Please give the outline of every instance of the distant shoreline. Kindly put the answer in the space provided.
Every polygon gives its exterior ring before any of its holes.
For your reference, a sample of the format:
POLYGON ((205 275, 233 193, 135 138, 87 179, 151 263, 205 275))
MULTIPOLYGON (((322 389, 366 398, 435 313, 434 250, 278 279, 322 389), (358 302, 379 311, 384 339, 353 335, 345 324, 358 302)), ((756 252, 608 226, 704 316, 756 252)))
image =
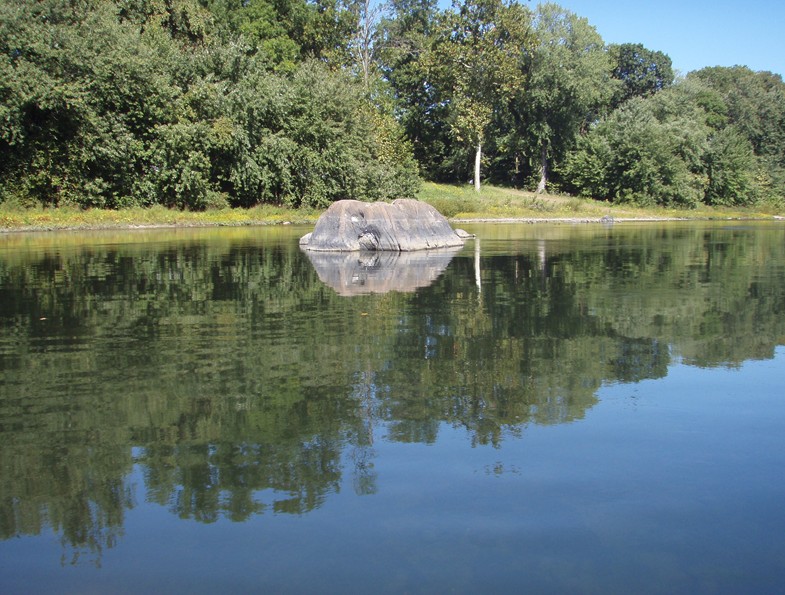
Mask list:
MULTIPOLYGON (((528 225, 545 224, 557 224, 574 225, 591 224, 646 223, 732 221, 774 221, 785 222, 785 217, 753 215, 748 217, 742 216, 714 217, 705 216, 683 217, 664 216, 634 217, 507 217, 500 218, 484 217, 453 218, 449 219, 451 224, 524 224, 528 225)), ((92 231, 123 231, 169 229, 198 229, 285 226, 291 225, 304 226, 313 225, 315 221, 287 221, 210 222, 142 223, 120 223, 36 226, 0 226, 0 235, 34 233, 92 231)))

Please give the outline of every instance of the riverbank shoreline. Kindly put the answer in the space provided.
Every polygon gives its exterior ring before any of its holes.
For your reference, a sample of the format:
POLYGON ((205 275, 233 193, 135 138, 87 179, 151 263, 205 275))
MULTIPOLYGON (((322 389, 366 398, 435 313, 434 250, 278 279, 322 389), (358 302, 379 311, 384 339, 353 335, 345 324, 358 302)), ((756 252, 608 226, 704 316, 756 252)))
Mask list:
MULTIPOLYGON (((642 223, 697 222, 749 221, 754 222, 777 221, 785 223, 785 217, 777 216, 690 217, 653 216, 651 217, 545 217, 507 217, 499 218, 487 217, 453 218, 448 220, 452 225, 473 224, 496 224, 551 225, 560 224, 564 225, 619 224, 642 223)), ((311 221, 253 221, 238 223, 204 222, 154 223, 129 223, 107 224, 57 225, 0 227, 0 236, 25 233, 112 231, 122 231, 166 229, 230 228, 284 226, 293 225, 306 226, 315 224, 315 219, 311 221)))
MULTIPOLYGON (((785 207, 769 205, 735 209, 703 206, 693 211, 661 207, 637 207, 626 204, 616 204, 594 199, 539 194, 515 189, 486 186, 479 195, 467 187, 442 184, 425 183, 417 198, 433 206, 454 225, 477 223, 522 224, 593 224, 697 221, 768 221, 785 220, 785 207)), ((0 234, 35 232, 230 227, 248 227, 278 225, 314 225, 324 210, 290 208, 272 205, 262 205, 248 209, 220 209, 197 212, 169 209, 161 206, 128 208, 118 210, 82 209, 71 207, 47 208, 13 208, 0 203, 0 234)))

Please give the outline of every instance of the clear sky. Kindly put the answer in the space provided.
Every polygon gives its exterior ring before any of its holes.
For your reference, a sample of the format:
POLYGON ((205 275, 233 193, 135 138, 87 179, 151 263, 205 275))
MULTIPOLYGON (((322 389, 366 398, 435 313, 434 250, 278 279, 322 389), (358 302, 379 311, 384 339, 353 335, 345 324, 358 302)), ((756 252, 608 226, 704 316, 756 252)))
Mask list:
MULTIPOLYGON (((647 49, 661 51, 671 58, 674 69, 683 74, 708 66, 724 66, 743 65, 757 71, 766 70, 785 76, 785 0, 681 0, 629 1, 611 0, 560 0, 555 3, 587 19, 596 29, 606 43, 642 43, 647 49)), ((527 2, 518 0, 533 7, 540 3, 534 0, 527 2)))

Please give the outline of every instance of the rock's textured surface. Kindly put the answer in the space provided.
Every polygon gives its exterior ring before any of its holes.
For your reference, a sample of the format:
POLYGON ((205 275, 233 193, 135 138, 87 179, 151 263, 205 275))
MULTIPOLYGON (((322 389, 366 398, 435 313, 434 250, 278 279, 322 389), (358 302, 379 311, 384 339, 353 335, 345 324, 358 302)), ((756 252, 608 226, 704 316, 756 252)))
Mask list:
POLYGON ((462 246, 464 241, 451 227, 448 221, 431 205, 412 199, 399 199, 389 203, 368 203, 352 200, 344 200, 333 203, 318 220, 313 232, 301 238, 300 245, 308 251, 389 251, 398 252, 462 246))

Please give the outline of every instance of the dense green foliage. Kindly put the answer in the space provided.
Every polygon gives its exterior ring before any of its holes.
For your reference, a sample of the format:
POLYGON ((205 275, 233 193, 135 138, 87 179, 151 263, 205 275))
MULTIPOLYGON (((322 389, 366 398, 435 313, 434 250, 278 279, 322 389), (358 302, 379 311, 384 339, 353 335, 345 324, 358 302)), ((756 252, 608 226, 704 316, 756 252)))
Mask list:
POLYGON ((736 84, 725 90, 712 79, 710 71, 699 71, 678 84, 650 96, 632 98, 597 124, 585 135, 579 138, 576 150, 570 154, 562 170, 572 189, 587 196, 646 204, 694 206, 700 203, 719 205, 751 205, 763 200, 781 203, 785 194, 782 171, 785 148, 781 132, 785 118, 785 87, 780 78, 766 73, 753 73, 746 69, 711 69, 720 78, 726 75, 736 80, 736 84), (759 89, 761 81, 773 82, 769 91, 760 95, 757 103, 744 100, 751 87, 759 89), (755 126, 768 117, 765 125, 755 126))
POLYGON ((707 181, 701 160, 704 152, 708 147, 710 128, 702 121, 700 108, 695 101, 690 87, 682 85, 648 98, 632 98, 620 108, 601 121, 586 135, 579 139, 577 150, 571 154, 564 168, 567 176, 582 192, 614 200, 656 204, 693 206, 701 201, 707 181))
MULTIPOLYGON (((391 115, 376 111, 353 80, 330 65, 325 48, 316 48, 298 61, 282 49, 276 54, 259 40, 260 30, 246 39, 231 33, 221 36, 213 15, 196 3, 180 2, 0 2, 0 69, 1 122, 0 151, 7 156, 0 164, 3 191, 52 205, 70 204, 105 207, 159 203, 174 207, 196 209, 220 205, 249 206, 260 203, 321 206, 340 198, 379 199, 412 195, 417 186, 416 167, 391 115)), ((259 8, 253 2, 243 10, 259 8)))
POLYGON ((528 165, 538 173, 537 189, 541 192, 545 190, 548 180, 549 162, 561 162, 579 134, 591 119, 601 112, 608 102, 614 89, 609 71, 610 66, 602 39, 588 22, 554 4, 546 4, 538 7, 534 22, 538 45, 527 58, 528 83, 519 95, 513 108, 517 113, 517 125, 508 126, 507 136, 514 138, 517 154, 526 156, 528 165))
POLYGON ((613 78, 620 82, 614 96, 612 106, 617 107, 630 98, 651 95, 671 85, 674 80, 674 76, 671 59, 664 53, 647 49, 641 44, 628 44, 612 45, 607 49, 613 63, 612 74, 613 78))
POLYGON ((590 22, 550 2, 531 8, 514 0, 458 0, 444 10, 433 0, 394 0, 382 6, 367 0, 0 0, 0 200, 49 206, 114 207, 157 204, 184 209, 267 204, 322 207, 339 198, 384 199, 413 195, 421 178, 450 182, 487 179, 496 183, 542 190, 553 188, 605 200, 660 205, 747 205, 764 201, 781 203, 785 194, 785 86, 780 75, 741 68, 707 68, 676 79, 668 55, 634 43, 607 46, 590 22))

